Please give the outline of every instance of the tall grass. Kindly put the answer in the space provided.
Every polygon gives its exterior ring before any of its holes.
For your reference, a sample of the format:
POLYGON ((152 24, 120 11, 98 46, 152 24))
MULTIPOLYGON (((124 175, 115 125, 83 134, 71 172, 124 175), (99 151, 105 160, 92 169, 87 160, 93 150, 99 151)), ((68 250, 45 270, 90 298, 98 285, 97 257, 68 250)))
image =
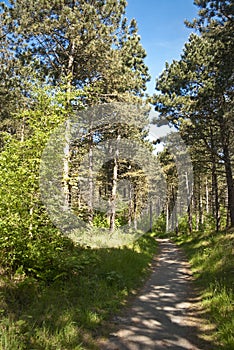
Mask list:
POLYGON ((71 269, 70 276, 62 275, 48 283, 24 276, 14 276, 12 280, 5 278, 0 278, 0 311, 1 315, 0 328, 0 350, 68 350, 97 349, 96 338, 101 335, 105 335, 108 330, 107 325, 111 316, 118 312, 125 303, 127 298, 135 289, 141 285, 148 272, 152 258, 156 251, 156 241, 149 236, 145 235, 132 245, 113 249, 90 249, 78 250, 77 254, 73 251, 70 260, 76 262, 76 258, 79 259, 78 269, 71 269))
POLYGON ((207 310, 210 316, 210 321, 215 323, 216 327, 214 334, 214 339, 219 349, 229 350, 234 349, 234 300, 233 296, 234 278, 234 258, 233 254, 234 232, 221 232, 217 233, 209 232, 203 233, 195 233, 191 236, 185 235, 181 235, 175 238, 176 242, 184 248, 192 267, 195 278, 200 290, 204 306, 207 310))

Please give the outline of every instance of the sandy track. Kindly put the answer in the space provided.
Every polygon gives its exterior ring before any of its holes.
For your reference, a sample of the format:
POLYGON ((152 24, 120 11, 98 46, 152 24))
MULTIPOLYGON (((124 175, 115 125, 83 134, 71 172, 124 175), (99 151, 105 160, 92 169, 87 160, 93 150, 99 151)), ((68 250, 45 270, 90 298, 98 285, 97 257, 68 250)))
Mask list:
POLYGON ((116 324, 116 331, 112 333, 107 341, 101 341, 100 350, 161 350, 165 349, 178 350, 198 350, 215 349, 209 343, 201 338, 205 331, 209 332, 202 311, 199 307, 199 299, 193 290, 192 285, 192 279, 189 265, 181 252, 173 243, 166 239, 162 239, 157 241, 159 242, 159 253, 151 276, 143 288, 134 300, 129 308, 128 313, 122 317, 118 317, 114 320, 116 324))

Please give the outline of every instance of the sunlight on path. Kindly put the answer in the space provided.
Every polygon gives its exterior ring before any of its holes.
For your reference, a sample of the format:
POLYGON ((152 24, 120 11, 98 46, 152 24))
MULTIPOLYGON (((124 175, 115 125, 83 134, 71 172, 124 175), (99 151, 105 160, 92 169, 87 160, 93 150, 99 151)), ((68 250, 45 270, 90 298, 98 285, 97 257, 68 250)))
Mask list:
POLYGON ((116 317, 117 331, 111 334, 108 341, 102 343, 100 349, 105 350, 161 350, 165 349, 178 350, 201 350, 212 349, 212 346, 201 336, 205 329, 209 333, 205 320, 203 319, 202 310, 199 309, 199 299, 192 290, 191 285, 191 273, 189 270, 189 265, 185 260, 179 249, 172 243, 168 239, 158 240, 159 244, 159 255, 157 259, 157 263, 151 276, 137 298, 134 300, 128 313, 125 317, 116 317))

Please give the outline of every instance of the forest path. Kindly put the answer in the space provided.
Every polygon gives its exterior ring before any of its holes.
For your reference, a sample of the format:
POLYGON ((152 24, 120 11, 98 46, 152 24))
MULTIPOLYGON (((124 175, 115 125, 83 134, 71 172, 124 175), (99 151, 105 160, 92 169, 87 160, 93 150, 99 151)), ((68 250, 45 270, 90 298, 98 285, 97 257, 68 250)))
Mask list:
POLYGON ((201 339, 201 335, 209 332, 202 310, 199 307, 199 299, 193 289, 191 272, 188 263, 179 248, 173 243, 167 239, 158 239, 159 247, 159 251, 153 271, 150 277, 138 295, 133 301, 123 317, 116 317, 116 331, 112 333, 107 341, 103 341, 100 346, 100 350, 162 350, 166 349, 177 350, 198 350, 215 349, 206 340, 201 339))

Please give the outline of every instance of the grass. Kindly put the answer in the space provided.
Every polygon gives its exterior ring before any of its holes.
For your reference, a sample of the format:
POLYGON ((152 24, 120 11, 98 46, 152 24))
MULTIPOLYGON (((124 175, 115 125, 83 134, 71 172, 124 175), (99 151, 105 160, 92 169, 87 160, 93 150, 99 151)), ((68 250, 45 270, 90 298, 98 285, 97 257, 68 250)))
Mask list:
POLYGON ((79 259, 78 269, 72 269, 69 276, 59 276, 49 284, 24 275, 17 275, 10 279, 2 276, 0 280, 0 312, 1 316, 0 327, 0 350, 68 350, 97 349, 96 337, 107 335, 108 329, 108 320, 119 311, 125 304, 127 299, 135 289, 141 286, 149 271, 149 267, 156 250, 156 242, 151 236, 145 235, 132 245, 119 248, 77 250, 77 257, 75 251, 70 258, 74 260, 79 259))
POLYGON ((210 316, 210 321, 216 325, 216 329, 213 336, 213 339, 219 349, 231 350, 234 349, 234 300, 233 296, 234 278, 234 258, 233 253, 234 233, 233 232, 205 233, 195 233, 190 236, 184 235, 180 235, 174 239, 179 246, 183 247, 190 261, 195 279, 201 293, 202 301, 204 307, 210 316))

